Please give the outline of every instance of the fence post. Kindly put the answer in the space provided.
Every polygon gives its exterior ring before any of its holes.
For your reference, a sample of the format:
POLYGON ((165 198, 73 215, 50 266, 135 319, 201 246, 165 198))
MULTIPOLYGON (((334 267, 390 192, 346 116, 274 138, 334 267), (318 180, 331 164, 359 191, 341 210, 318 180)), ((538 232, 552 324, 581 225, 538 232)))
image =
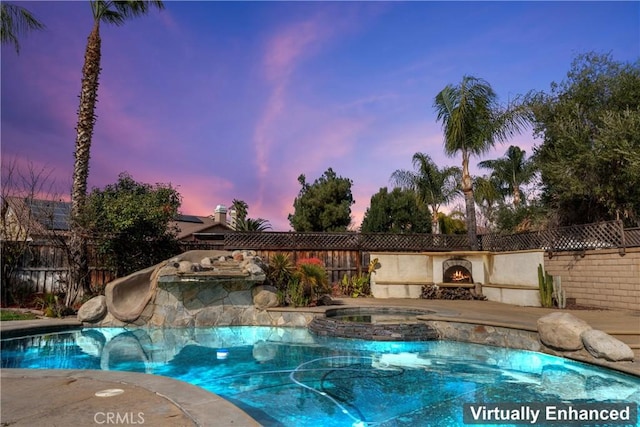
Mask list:
MULTIPOLYGON (((362 242, 363 238, 361 233, 358 233, 356 241, 356 245, 355 249, 357 253, 356 262, 356 276, 360 276, 362 272, 362 261, 363 253, 362 246, 363 246, 362 242)), ((351 275, 351 272, 349 272, 349 275, 351 275)))

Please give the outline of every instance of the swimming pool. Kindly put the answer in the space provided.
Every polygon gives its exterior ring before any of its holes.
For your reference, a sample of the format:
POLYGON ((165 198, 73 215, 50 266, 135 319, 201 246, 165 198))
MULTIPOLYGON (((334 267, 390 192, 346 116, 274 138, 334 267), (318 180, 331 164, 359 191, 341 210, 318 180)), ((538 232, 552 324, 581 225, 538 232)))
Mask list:
POLYGON ((640 403, 640 378, 540 353, 448 341, 408 342, 378 342, 314 336, 305 329, 238 326, 182 329, 150 329, 92 328, 2 340, 1 368, 66 369, 93 369, 131 371, 167 376, 191 383, 222 396, 242 409, 265 426, 428 426, 457 426, 463 424, 463 404, 468 403, 576 403, 640 403))

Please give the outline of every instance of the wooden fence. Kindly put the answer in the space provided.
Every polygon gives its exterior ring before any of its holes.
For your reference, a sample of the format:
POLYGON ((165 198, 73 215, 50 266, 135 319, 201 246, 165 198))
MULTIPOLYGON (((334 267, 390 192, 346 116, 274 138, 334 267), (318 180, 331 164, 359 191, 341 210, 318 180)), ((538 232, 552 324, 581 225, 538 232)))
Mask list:
MULTIPOLYGON (((35 293, 54 292, 61 292, 66 284, 69 272, 69 259, 66 247, 62 244, 45 241, 28 242, 17 265, 14 269, 14 273, 11 279, 35 293)), ((102 288, 109 282, 116 278, 115 272, 107 267, 103 256, 98 253, 95 245, 88 245, 88 256, 92 288, 97 289, 102 288)), ((3 252, 7 250, 9 245, 19 245, 24 243, 2 242, 3 252)))
MULTIPOLYGON (((200 240, 182 243, 182 250, 207 249, 234 250, 239 249, 253 249, 267 262, 276 253, 288 253, 293 262, 306 258, 317 258, 323 261, 330 275, 331 282, 339 282, 345 274, 350 277, 364 271, 368 265, 371 252, 427 252, 469 250, 467 235, 396 234, 380 233, 303 233, 281 232, 229 232, 220 234, 199 235, 200 240)), ((626 247, 640 247, 640 229, 624 229, 620 221, 607 222, 508 235, 488 234, 480 236, 481 250, 498 252, 534 249, 542 249, 549 252, 580 251, 593 249, 616 248, 623 254, 626 247)), ((39 242, 30 245, 26 255, 20 260, 16 270, 16 277, 37 292, 60 290, 67 278, 68 264, 65 248, 51 243, 39 242)), ((103 259, 97 252, 94 246, 89 246, 89 256, 93 287, 99 288, 115 278, 114 272, 107 268, 103 259)))

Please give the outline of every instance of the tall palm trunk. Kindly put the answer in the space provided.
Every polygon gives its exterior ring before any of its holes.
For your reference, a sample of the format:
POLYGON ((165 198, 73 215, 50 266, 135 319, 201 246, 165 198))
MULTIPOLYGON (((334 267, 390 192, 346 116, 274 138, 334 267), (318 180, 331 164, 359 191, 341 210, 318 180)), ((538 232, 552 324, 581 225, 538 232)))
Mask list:
POLYGON ((477 231, 475 209, 475 201, 473 191, 472 179, 469 170, 469 152, 465 150, 462 153, 463 162, 462 165, 462 189, 465 201, 466 219, 467 231, 470 249, 475 251, 479 249, 477 237, 477 231))
POLYGON ((438 213, 437 211, 432 209, 432 217, 431 221, 432 227, 432 234, 440 234, 440 227, 438 213))
POLYGON ((518 207, 520 205, 521 199, 521 194, 519 189, 516 184, 515 186, 514 184, 513 197, 513 203, 515 207, 518 207))
POLYGON ((70 281, 66 299, 67 305, 72 305, 80 296, 91 292, 86 237, 83 232, 83 212, 85 207, 87 194, 87 182, 89 170, 90 151, 95 121, 95 105, 96 107, 101 54, 101 40, 99 32, 99 23, 97 19, 89 36, 85 54, 78 118, 72 193, 71 228, 71 237, 69 242, 70 262, 70 281))

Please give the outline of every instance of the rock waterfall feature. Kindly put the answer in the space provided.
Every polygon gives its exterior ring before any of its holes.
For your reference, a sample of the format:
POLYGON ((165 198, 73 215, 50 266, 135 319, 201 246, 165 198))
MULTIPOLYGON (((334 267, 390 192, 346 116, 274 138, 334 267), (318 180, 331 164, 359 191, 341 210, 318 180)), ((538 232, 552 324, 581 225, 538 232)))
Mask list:
POLYGON ((93 326, 122 326, 129 325, 153 327, 180 327, 255 324, 255 318, 266 308, 262 297, 258 309, 254 304, 254 293, 263 295, 266 287, 262 285, 265 279, 264 265, 254 251, 233 251, 198 250, 187 252, 156 265, 110 282, 106 287, 104 297, 97 297, 84 304, 78 312, 78 319, 93 326))

